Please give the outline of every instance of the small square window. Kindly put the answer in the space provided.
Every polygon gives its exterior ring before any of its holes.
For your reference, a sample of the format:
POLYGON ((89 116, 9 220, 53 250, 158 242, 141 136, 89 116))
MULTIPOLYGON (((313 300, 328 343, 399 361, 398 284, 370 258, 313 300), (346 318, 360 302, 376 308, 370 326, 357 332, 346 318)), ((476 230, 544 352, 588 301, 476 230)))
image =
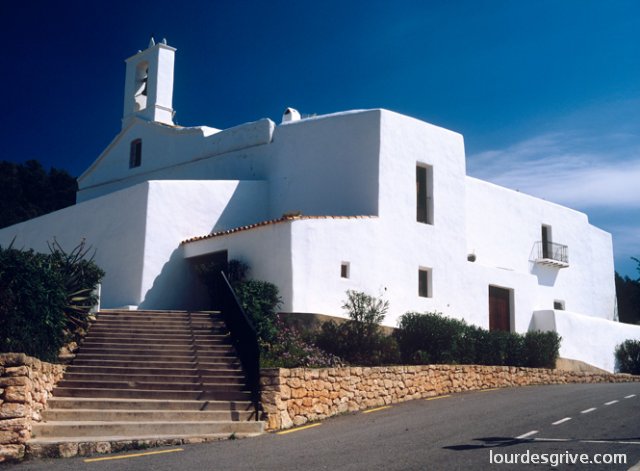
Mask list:
POLYGON ((430 268, 419 268, 419 277, 418 281, 419 287, 419 297, 432 297, 432 291, 431 287, 432 279, 432 272, 430 268))
POLYGON ((341 265, 341 278, 343 278, 348 279, 350 276, 350 266, 349 262, 342 262, 341 265))
POLYGON ((565 302, 562 300, 554 300, 554 310, 565 310, 565 302))

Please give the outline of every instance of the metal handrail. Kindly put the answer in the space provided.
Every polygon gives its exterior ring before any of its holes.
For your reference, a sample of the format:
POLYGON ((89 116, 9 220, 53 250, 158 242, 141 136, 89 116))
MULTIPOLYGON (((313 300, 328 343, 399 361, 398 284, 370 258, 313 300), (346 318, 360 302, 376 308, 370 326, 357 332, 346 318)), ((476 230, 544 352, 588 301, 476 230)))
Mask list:
POLYGON ((260 375, 260 350, 255 327, 242 308, 234 291, 225 274, 221 271, 219 275, 220 279, 219 302, 225 323, 231 334, 231 339, 240 359, 247 378, 247 385, 250 389, 255 411, 255 418, 259 421, 260 375))

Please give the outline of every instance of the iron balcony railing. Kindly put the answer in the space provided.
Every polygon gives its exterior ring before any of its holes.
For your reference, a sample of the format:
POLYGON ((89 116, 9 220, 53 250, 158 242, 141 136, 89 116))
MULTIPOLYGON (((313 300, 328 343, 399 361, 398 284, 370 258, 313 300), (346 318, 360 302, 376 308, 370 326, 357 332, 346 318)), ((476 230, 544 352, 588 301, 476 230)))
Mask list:
POLYGON ((562 266, 569 266, 568 246, 552 242, 538 241, 535 248, 536 254, 536 262, 562 266))

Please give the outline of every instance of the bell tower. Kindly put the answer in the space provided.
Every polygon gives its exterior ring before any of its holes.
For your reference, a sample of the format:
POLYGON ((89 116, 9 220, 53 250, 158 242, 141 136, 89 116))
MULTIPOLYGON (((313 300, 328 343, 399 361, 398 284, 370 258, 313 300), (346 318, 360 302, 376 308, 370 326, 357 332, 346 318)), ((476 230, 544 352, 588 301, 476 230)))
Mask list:
POLYGON ((134 117, 150 121, 173 125, 173 118, 174 112, 172 105, 175 48, 168 46, 165 40, 157 44, 151 37, 149 47, 126 60, 126 71, 122 128, 126 127, 134 117))

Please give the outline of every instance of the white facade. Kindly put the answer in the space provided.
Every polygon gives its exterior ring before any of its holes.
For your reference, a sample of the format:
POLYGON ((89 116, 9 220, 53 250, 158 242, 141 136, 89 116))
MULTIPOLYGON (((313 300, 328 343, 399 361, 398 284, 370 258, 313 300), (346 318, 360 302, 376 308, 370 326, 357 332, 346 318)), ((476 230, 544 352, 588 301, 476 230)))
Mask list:
POLYGON ((227 250, 228 258, 248 262, 253 277, 276 283, 283 298, 282 311, 340 315, 346 289, 360 290, 389 299, 391 310, 385 322, 392 326, 405 311, 439 311, 489 329, 498 317, 508 330, 523 332, 535 328, 556 329, 561 323, 538 320, 533 312, 550 310, 557 319, 578 313, 576 319, 595 319, 599 331, 616 331, 602 346, 581 348, 582 337, 563 330, 563 354, 612 370, 614 339, 638 337, 638 332, 614 321, 615 293, 611 235, 589 224, 586 214, 466 176, 462 135, 386 110, 353 111, 303 119, 292 109, 278 126, 267 118, 225 130, 202 127, 185 128, 172 125, 173 48, 159 43, 127 60, 123 130, 80 178, 77 205, 0 231, 0 242, 4 247, 15 237, 15 246, 46 250, 46 242, 55 237, 67 248, 84 239, 97 249, 96 260, 107 272, 102 289, 102 307, 136 306, 158 310, 201 307, 202 293, 188 263, 191 258, 227 250), (495 287, 500 287, 508 313, 495 313, 495 287), (547 252, 538 252, 544 225, 547 252), (570 253, 548 251, 552 241, 570 253))

